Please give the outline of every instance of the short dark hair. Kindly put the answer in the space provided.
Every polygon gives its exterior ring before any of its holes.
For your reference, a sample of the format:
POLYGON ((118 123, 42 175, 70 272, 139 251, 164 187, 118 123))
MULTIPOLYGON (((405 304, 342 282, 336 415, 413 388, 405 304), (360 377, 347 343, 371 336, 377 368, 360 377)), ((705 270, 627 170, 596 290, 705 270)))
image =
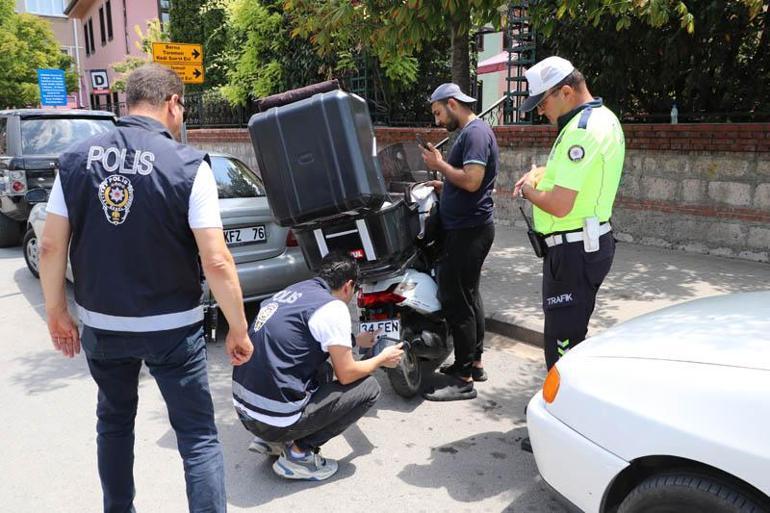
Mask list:
POLYGON ((126 104, 129 109, 139 104, 145 104, 155 107, 159 107, 173 95, 184 96, 184 86, 178 75, 168 67, 153 63, 148 63, 136 69, 129 74, 126 83, 126 104))
POLYGON ((569 86, 575 89, 581 89, 585 88, 585 77, 579 70, 575 69, 557 84, 554 88, 556 89, 560 88, 564 86, 569 86))
POLYGON ((347 281, 351 280, 356 284, 359 276, 359 267, 357 261, 352 257, 346 254, 339 252, 333 252, 326 255, 321 261, 320 268, 317 275, 326 282, 332 290, 339 290, 347 281))

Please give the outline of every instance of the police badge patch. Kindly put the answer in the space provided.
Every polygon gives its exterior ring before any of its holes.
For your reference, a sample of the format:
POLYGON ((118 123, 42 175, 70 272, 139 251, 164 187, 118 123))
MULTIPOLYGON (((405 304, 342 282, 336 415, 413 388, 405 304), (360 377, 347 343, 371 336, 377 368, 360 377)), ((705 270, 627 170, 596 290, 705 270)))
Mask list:
POLYGON ((261 308, 254 323, 253 328, 253 332, 259 331, 275 312, 279 307, 279 303, 271 302, 261 308))
POLYGON ((568 151, 568 155, 571 161, 577 162, 583 159, 585 155, 585 151, 583 147, 579 145, 572 145, 568 151))
POLYGON ((99 198, 108 221, 112 224, 117 226, 123 223, 127 217, 133 201, 134 194, 132 185, 129 179, 120 175, 111 175, 104 180, 100 185, 98 193, 99 198))

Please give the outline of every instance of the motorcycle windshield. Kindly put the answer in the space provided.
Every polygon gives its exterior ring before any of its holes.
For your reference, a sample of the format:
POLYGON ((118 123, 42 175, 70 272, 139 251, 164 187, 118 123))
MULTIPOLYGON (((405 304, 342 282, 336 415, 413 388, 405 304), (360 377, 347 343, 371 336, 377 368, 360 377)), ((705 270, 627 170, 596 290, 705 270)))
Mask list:
POLYGON ((421 155, 421 151, 417 143, 395 143, 384 148, 378 152, 380 167, 388 190, 392 192, 399 189, 398 185, 417 183, 435 179, 434 173, 427 170, 421 155))

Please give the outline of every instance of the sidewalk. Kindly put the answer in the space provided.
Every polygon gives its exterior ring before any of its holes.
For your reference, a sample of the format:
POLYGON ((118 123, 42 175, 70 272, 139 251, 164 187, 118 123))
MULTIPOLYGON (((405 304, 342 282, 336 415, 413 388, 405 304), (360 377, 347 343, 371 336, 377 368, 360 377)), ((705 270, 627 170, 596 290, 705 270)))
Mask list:
MULTIPOLYGON (((613 267, 598 294, 596 307, 589 329, 589 336, 628 319, 671 305, 702 297, 735 292, 744 292, 770 289, 770 265, 715 256, 697 254, 618 242, 613 267)), ((543 317, 541 301, 542 260, 535 257, 522 228, 497 224, 494 244, 486 261, 482 274, 481 288, 487 320, 487 330, 542 346, 543 317)))

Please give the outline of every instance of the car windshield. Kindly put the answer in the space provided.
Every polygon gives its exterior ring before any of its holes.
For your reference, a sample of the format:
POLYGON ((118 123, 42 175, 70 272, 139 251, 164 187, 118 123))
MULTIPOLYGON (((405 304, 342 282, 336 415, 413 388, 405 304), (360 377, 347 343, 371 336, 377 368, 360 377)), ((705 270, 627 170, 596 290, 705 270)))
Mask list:
POLYGON ((79 118, 59 118, 43 117, 45 118, 21 119, 22 151, 23 155, 59 155, 72 144, 82 141, 89 137, 110 131, 115 127, 114 121, 107 118, 100 119, 96 118, 87 119, 79 118))
POLYGON ((244 164, 236 159, 225 157, 211 157, 212 167, 217 185, 220 199, 235 198, 262 197, 266 195, 265 189, 261 179, 244 164))

